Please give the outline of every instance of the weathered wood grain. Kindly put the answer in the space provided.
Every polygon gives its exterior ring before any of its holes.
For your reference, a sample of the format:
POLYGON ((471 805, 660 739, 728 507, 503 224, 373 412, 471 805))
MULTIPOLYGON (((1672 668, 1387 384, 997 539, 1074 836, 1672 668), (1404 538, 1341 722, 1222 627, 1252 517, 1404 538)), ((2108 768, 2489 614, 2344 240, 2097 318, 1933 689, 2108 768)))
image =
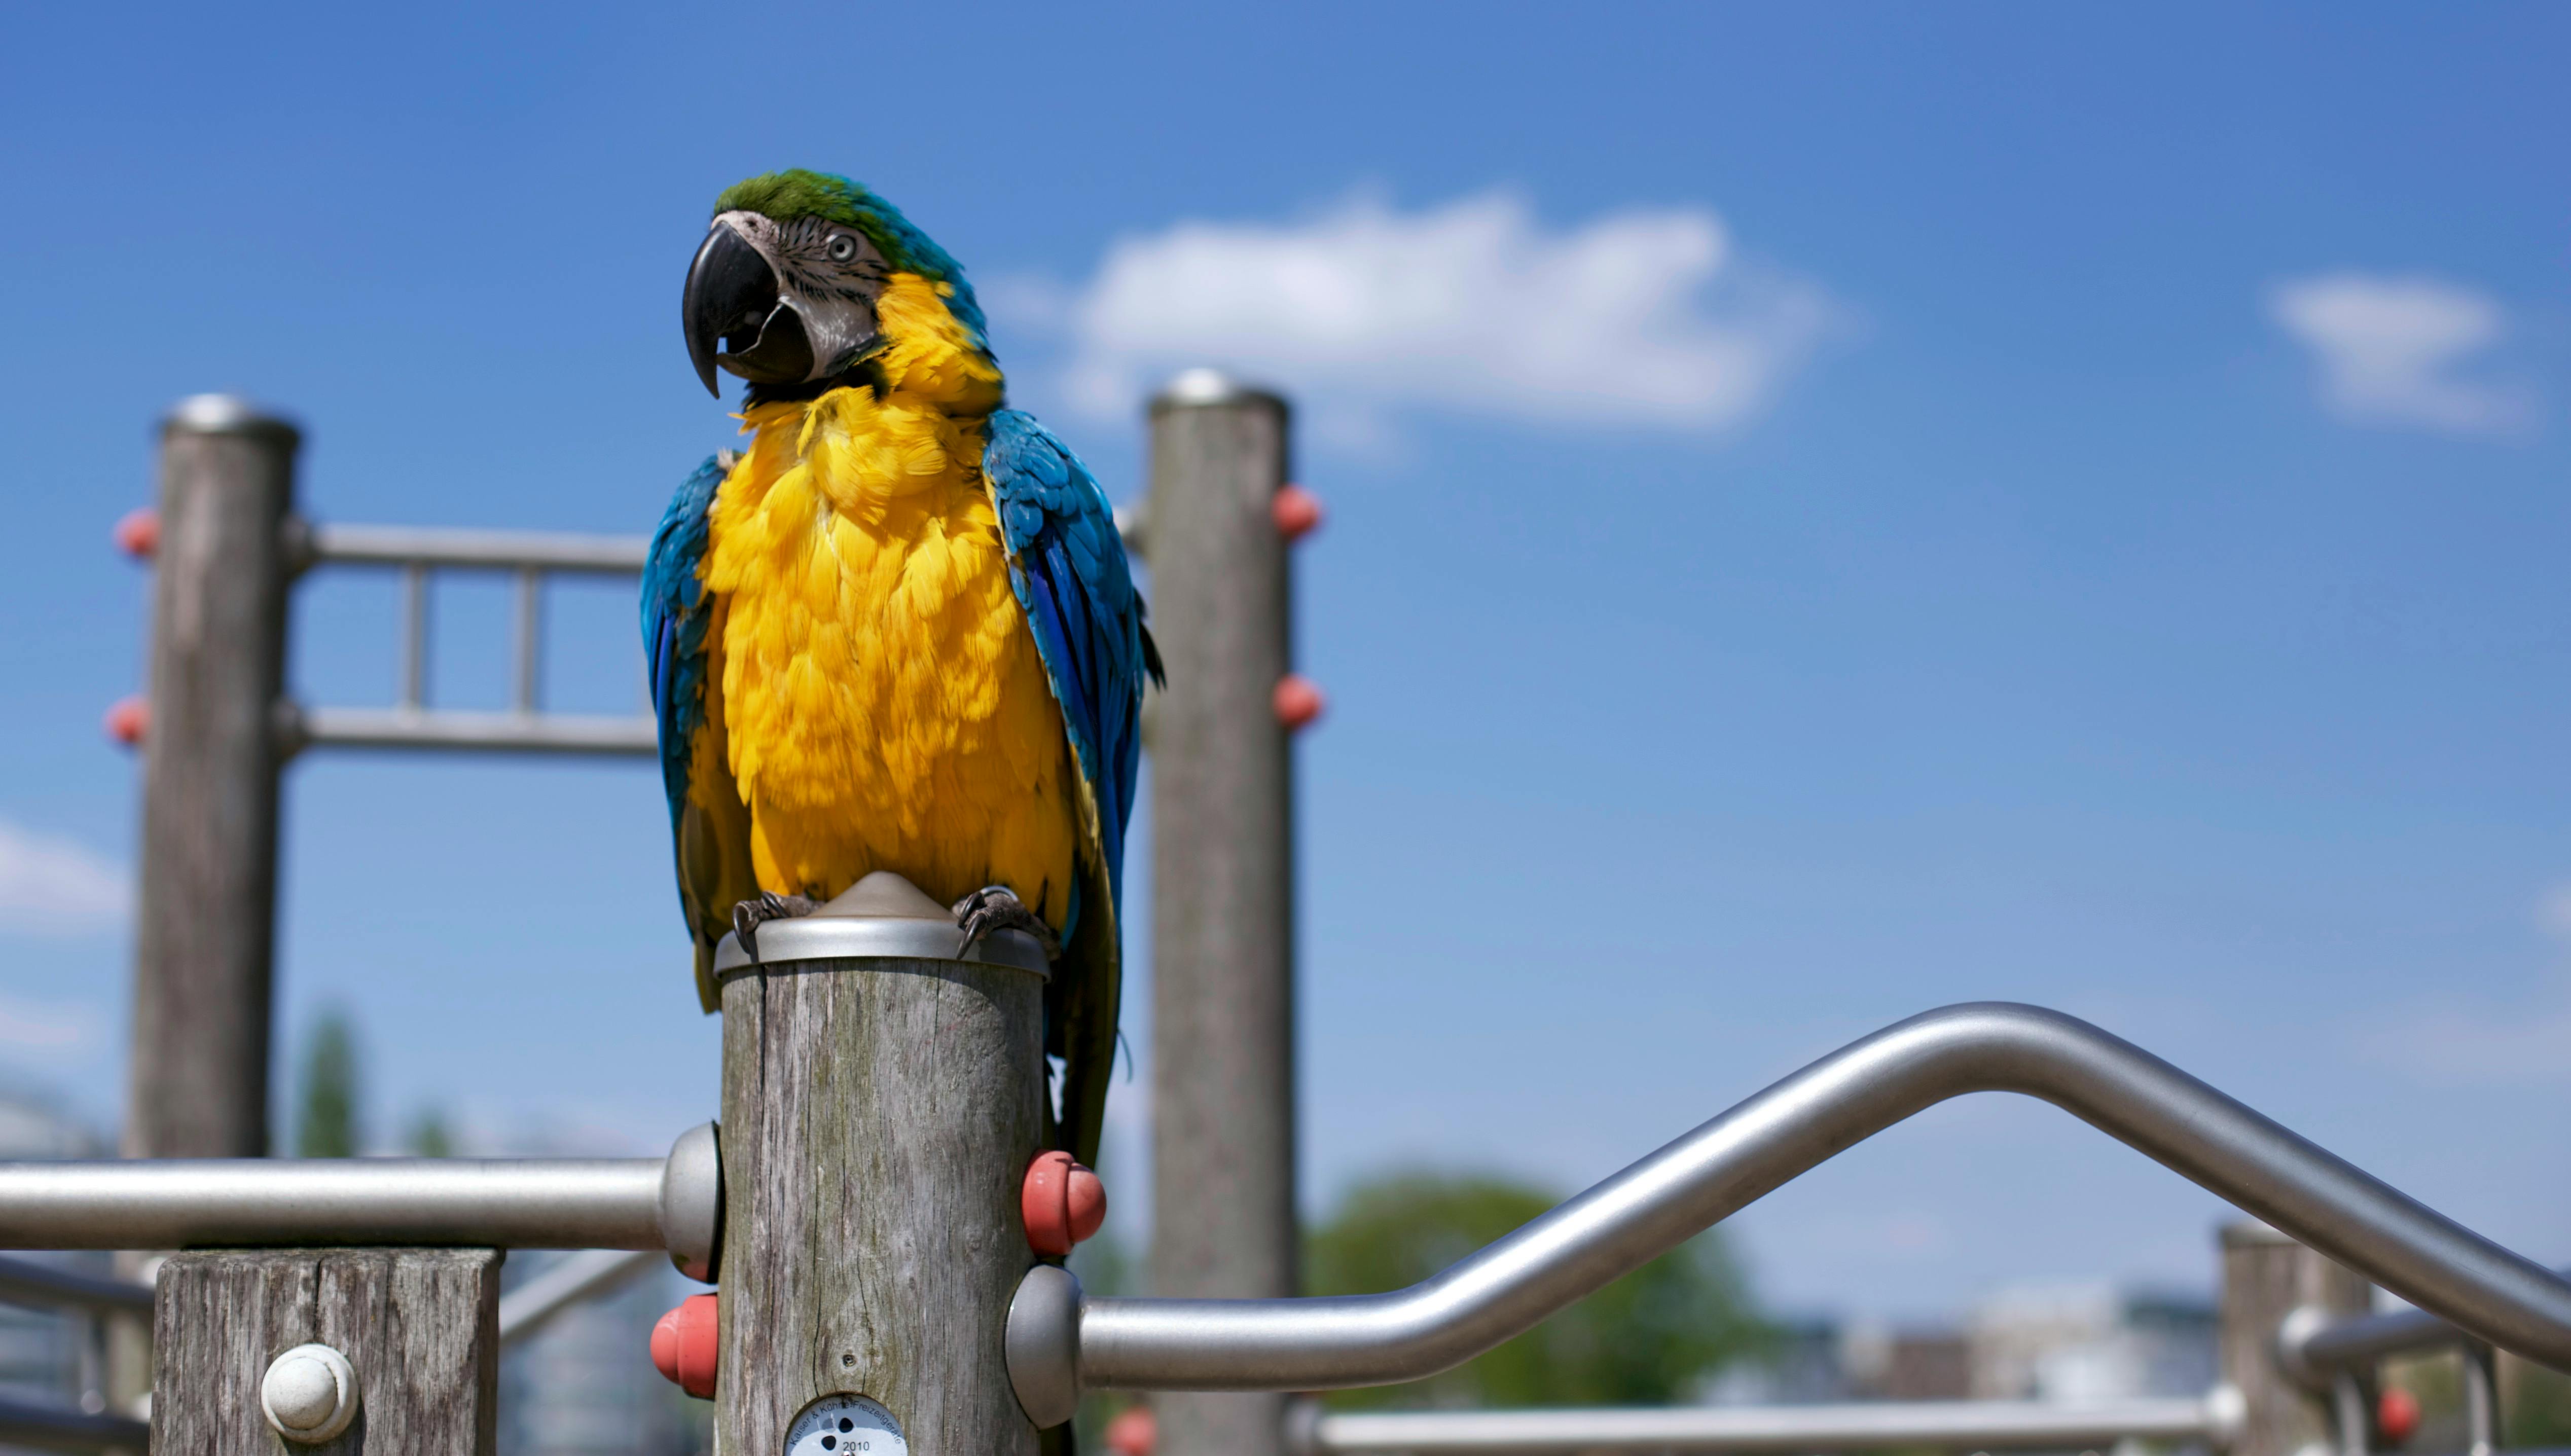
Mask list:
POLYGON ((129 1105, 123 1144, 131 1157, 257 1157, 267 1152, 270 997, 278 801, 277 706, 283 685, 289 571, 281 529, 291 505, 296 432, 280 422, 246 414, 211 429, 190 424, 185 410, 167 428, 163 442, 149 688, 151 719, 143 745, 144 804, 129 1105))
MULTIPOLYGON (((1294 1166, 1292 786, 1290 734, 1274 714, 1275 686, 1290 669, 1289 552, 1271 511, 1287 473, 1287 409, 1276 396, 1246 390, 1215 402, 1156 401, 1152 411, 1150 542, 1155 630, 1169 673, 1152 728, 1154 825, 1153 1293, 1172 1297, 1278 1297, 1299 1293, 1294 1166)), ((1175 1393, 1154 1398, 1164 1456, 1277 1456, 1283 1447, 1283 1395, 1175 1393)))
POLYGON ((2360 1275, 2264 1223, 2244 1220, 2222 1229, 2223 1275, 2218 1344, 2221 1378, 2243 1392, 2246 1422, 2232 1456, 2294 1456, 2308 1447, 2332 1448, 2326 1398, 2288 1380, 2275 1358, 2277 1332, 2287 1314, 2308 1303, 2343 1316, 2368 1312, 2372 1286, 2360 1275))
POLYGON ((866 1395, 900 1422, 911 1456, 1032 1456, 1037 1442, 1009 1387, 1002 1340, 1007 1302, 1031 1257, 1017 1205, 1022 1176, 1038 1147, 1042 1090, 1041 979, 1025 971, 960 961, 853 958, 762 966, 724 982, 723 1154, 727 1200, 716 1440, 727 1456, 782 1452, 788 1423, 810 1401, 832 1392, 866 1395))
POLYGON ((495 1448, 499 1250, 442 1247, 188 1251, 171 1256, 159 1276, 155 1323, 160 1360, 153 1401, 152 1456, 490 1456, 495 1448), (329 1442, 309 1446, 286 1442, 267 1425, 258 1401, 262 1377, 276 1354, 308 1341, 329 1344, 349 1359, 363 1392, 360 1412, 349 1429, 329 1442))

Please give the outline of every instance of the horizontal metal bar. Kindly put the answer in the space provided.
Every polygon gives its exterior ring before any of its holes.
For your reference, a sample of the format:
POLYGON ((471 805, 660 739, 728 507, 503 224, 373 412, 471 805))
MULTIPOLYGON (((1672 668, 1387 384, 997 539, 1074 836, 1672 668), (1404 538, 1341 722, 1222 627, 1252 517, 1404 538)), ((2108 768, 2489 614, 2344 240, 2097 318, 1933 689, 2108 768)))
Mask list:
POLYGON ((658 751, 657 726, 650 716, 617 717, 435 710, 303 708, 286 715, 296 746, 342 746, 420 748, 463 751, 650 756, 658 751))
POLYGON ((2308 1384, 2326 1385, 2328 1373, 2339 1369, 2363 1369, 2387 1358, 2464 1343, 2472 1337, 2447 1320, 2424 1309, 2409 1309, 2342 1319, 2329 1319, 2321 1310, 2298 1310, 2280 1330, 2278 1348, 2284 1366, 2308 1384))
POLYGON ((665 1160, 246 1159, 0 1163, 0 1247, 136 1249, 234 1245, 414 1244, 514 1247, 659 1249, 665 1247, 661 1207, 665 1160))
POLYGON ((1794 1453, 1919 1448, 2080 1450, 2129 1439, 2203 1443, 2226 1450, 2238 1435, 2245 1408, 2239 1393, 2226 1387, 2200 1398, 2145 1398, 2090 1404, 2019 1401, 1876 1402, 1802 1405, 1321 1413, 1300 1409, 1288 1421, 1309 1423, 1291 1444, 1299 1456, 1368 1452, 1487 1453, 1527 1456, 1578 1451, 1794 1453))
POLYGON ((498 1339, 504 1347, 531 1336, 561 1314, 582 1303, 609 1294, 652 1267, 665 1264, 665 1255, 655 1250, 596 1249, 579 1251, 561 1260, 500 1298, 497 1311, 498 1339))
POLYGON ((305 539, 310 559, 315 563, 405 565, 466 569, 513 569, 609 575, 638 575, 648 560, 649 538, 561 533, 330 524, 309 525, 305 539))
POLYGON ((149 1424, 125 1417, 26 1404, 0 1397, 0 1445, 69 1452, 126 1451, 142 1456, 149 1446, 149 1424))
POLYGON ((2083 1022, 2039 1007, 1983 1002, 1916 1016, 1820 1059, 1432 1278, 1397 1292, 1359 1296, 1239 1300, 1081 1298, 1066 1274, 1034 1269, 1014 1300, 1007 1334, 1013 1380, 1022 1401, 1050 1412, 1080 1388, 1311 1390, 1412 1381, 1458 1365, 1668 1250, 1846 1148, 1937 1103, 1972 1092, 2011 1091, 2051 1102, 2331 1257, 2500 1346, 2557 1369, 2571 1370, 2571 1283, 2468 1230, 2155 1056, 2083 1022))
POLYGON ((125 1279, 84 1274, 25 1259, 0 1257, 0 1302, 41 1307, 62 1307, 149 1314, 153 1308, 154 1291, 149 1284, 125 1279))

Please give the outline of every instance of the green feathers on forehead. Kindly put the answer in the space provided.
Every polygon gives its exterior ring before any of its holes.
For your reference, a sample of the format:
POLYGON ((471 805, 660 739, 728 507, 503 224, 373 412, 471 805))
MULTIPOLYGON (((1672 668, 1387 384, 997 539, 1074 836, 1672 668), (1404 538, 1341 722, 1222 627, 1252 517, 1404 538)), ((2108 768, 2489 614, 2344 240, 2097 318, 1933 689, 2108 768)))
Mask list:
POLYGON ((846 177, 794 169, 753 177, 726 190, 716 201, 715 214, 745 210, 781 222, 812 216, 851 227, 865 235, 895 270, 911 272, 953 286, 949 307, 977 336, 986 331, 984 318, 960 264, 889 203, 846 177))

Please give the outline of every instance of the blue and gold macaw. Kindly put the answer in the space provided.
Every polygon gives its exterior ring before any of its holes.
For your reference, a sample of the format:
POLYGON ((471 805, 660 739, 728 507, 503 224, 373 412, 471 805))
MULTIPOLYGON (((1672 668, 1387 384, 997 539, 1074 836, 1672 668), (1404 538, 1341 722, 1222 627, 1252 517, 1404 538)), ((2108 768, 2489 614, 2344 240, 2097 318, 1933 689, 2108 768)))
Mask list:
POLYGON ((1122 853, 1138 765, 1141 691, 1161 670, 1105 495, 1079 458, 1028 415, 1008 408, 977 300, 956 261, 871 191, 837 176, 793 170, 755 178, 724 192, 689 273, 682 310, 693 365, 713 393, 719 368, 746 379, 745 452, 709 459, 681 487, 658 530, 644 581, 643 621, 684 912, 696 943, 700 997, 714 1010, 711 953, 724 932, 810 909, 876 869, 895 871, 954 908, 968 938, 1005 926, 1029 930, 1057 957, 1047 993, 1047 1049, 1065 1064, 1056 1145, 1094 1162, 1118 1022, 1122 853))

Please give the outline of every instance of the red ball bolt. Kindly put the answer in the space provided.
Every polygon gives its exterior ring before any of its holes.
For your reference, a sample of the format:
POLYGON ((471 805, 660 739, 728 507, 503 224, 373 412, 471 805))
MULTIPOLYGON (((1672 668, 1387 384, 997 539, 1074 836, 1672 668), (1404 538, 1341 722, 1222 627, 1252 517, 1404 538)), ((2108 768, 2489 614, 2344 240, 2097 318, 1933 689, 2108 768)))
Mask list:
POLYGON ((1105 1444, 1119 1456, 1153 1456, 1157 1446, 1157 1419, 1149 1405, 1135 1404, 1121 1411, 1107 1423, 1104 1434, 1105 1444))
POLYGON ((128 697, 112 706, 103 720, 106 732, 117 741, 128 746, 140 745, 148 730, 150 716, 149 703, 141 697, 128 697))
POLYGON ((1288 542, 1296 541, 1320 525, 1325 513, 1317 496, 1297 485, 1289 483, 1281 487, 1272 499, 1272 515, 1277 528, 1288 542))
POLYGON ((2388 1444, 2397 1445, 2404 1443, 2417 1431, 2421 1420, 2421 1406, 2416 1396, 2409 1391, 2399 1387, 2388 1387, 2380 1393, 2377 1404, 2376 1423, 2379 1433, 2388 1444))
POLYGON ((1325 697, 1317 685, 1299 674, 1289 674, 1278 682, 1273 695, 1273 709, 1278 720, 1290 731, 1299 730, 1319 718, 1326 707, 1325 697))
POLYGON ((1103 1183, 1094 1172, 1072 1160, 1068 1153, 1056 1150, 1040 1154, 1029 1167, 1022 1188, 1022 1216, 1030 1246, 1040 1254, 1067 1256, 1075 1244, 1094 1235, 1102 1224, 1107 1208, 1103 1183))
POLYGON ((145 507, 131 511, 119 520, 113 529, 113 537, 117 546, 127 554, 138 559, 150 559, 156 555, 160 536, 160 525, 156 509, 145 507))
POLYGON ((653 1329, 650 1345, 653 1362, 663 1376, 680 1386, 688 1395, 710 1400, 716 1393, 718 1360, 719 1296, 714 1293, 694 1294, 660 1318, 653 1329))

